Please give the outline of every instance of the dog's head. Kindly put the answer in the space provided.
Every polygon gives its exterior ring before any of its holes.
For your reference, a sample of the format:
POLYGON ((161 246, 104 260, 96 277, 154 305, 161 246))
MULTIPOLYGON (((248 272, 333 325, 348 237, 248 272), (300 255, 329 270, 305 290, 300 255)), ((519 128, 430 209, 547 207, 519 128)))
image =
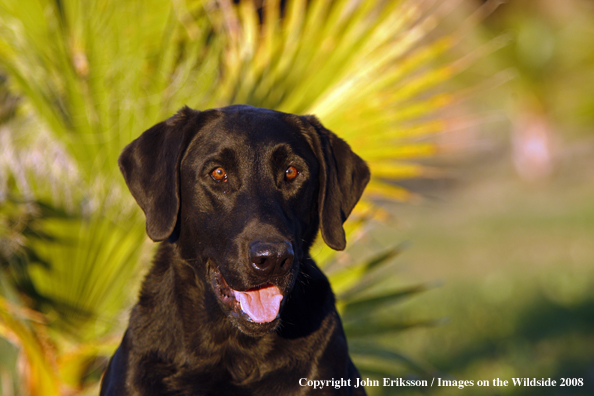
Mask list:
POLYGON ((365 163, 337 136, 323 127, 315 117, 294 115, 246 106, 231 106, 219 109, 200 111, 184 108, 171 118, 152 127, 124 149, 119 161, 120 167, 130 191, 145 214, 147 234, 154 241, 168 240, 176 245, 180 254, 195 270, 207 293, 216 296, 218 304, 237 327, 247 334, 260 335, 277 328, 284 298, 292 288, 299 270, 299 263, 306 256, 319 228, 325 241, 332 249, 343 250, 346 243, 343 224, 360 197, 369 179, 369 172, 365 163))

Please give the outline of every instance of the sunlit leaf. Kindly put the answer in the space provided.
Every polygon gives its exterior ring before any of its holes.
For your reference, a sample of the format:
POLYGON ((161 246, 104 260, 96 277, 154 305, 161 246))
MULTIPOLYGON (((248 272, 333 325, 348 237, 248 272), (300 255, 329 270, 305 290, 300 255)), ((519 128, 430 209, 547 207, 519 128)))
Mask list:
MULTIPOLYGON (((15 311, 7 301, 0 297, 0 335, 13 343, 20 348, 24 355, 25 361, 22 374, 27 393, 32 396, 39 396, 46 395, 48 396, 59 395, 60 382, 57 374, 56 361, 56 357, 53 350, 41 339, 35 329, 27 324, 24 320, 18 319, 19 312, 15 311)), ((27 315, 27 312, 20 310, 27 316, 31 316, 36 318, 37 314, 27 315)))

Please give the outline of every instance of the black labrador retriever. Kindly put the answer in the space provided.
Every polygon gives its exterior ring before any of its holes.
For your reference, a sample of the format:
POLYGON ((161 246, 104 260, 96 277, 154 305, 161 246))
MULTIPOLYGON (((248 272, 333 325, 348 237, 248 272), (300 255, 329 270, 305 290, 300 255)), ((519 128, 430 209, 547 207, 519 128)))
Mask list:
POLYGON ((345 142, 328 130, 313 116, 299 116, 242 105, 202 111, 184 108, 171 118, 152 127, 124 149, 118 162, 129 189, 146 216, 146 232, 153 241, 162 241, 131 315, 128 328, 103 377, 101 395, 177 395, 366 395, 362 387, 357 387, 360 377, 348 354, 347 344, 328 280, 308 254, 319 228, 325 242, 333 249, 342 250, 346 244, 343 224, 360 197, 370 177, 368 167, 345 142))

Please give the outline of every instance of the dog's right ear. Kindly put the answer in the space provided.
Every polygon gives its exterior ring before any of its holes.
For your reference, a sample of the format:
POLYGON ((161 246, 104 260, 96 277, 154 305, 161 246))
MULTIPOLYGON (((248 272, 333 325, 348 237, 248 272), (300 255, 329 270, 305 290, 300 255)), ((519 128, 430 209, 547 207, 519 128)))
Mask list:
POLYGON ((127 185, 134 198, 145 214, 146 218, 146 232, 153 241, 162 241, 166 239, 173 233, 177 220, 180 204, 179 193, 179 166, 184 153, 189 143, 201 126, 199 120, 201 112, 184 107, 177 114, 165 121, 157 124, 143 133, 135 140, 126 146, 119 158, 118 163, 127 185))

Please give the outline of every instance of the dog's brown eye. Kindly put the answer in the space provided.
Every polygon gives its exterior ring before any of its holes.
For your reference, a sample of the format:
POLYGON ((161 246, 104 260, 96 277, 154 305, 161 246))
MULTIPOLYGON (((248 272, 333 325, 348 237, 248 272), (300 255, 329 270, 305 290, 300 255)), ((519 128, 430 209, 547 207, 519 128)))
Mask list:
POLYGON ((211 172, 211 176, 215 181, 220 182, 226 182, 228 179, 227 175, 225 171, 222 167, 218 167, 211 172))
POLYGON ((285 178, 290 181, 296 178, 299 173, 297 169, 293 166, 290 166, 286 169, 285 174, 285 178))

